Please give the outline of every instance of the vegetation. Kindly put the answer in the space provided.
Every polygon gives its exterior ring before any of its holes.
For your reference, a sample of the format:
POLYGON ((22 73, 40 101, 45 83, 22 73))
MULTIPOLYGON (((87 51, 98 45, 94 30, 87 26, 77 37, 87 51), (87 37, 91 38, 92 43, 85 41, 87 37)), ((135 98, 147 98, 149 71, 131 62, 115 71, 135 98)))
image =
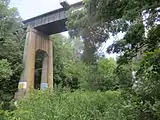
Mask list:
POLYGON ((66 22, 69 32, 70 38, 67 38, 59 34, 51 36, 54 44, 54 90, 38 91, 33 92, 31 96, 18 101, 17 106, 14 106, 12 103, 17 87, 20 75, 24 65, 21 63, 25 36, 25 30, 20 18, 16 9, 8 7, 9 1, 1 0, 0 3, 0 82, 0 119, 19 120, 25 120, 32 119, 36 120, 43 119, 56 119, 61 120, 65 119, 74 120, 76 119, 83 120, 160 120, 160 37, 160 27, 159 22, 160 18, 159 14, 160 10, 160 1, 158 0, 143 1, 135 0, 84 0, 85 7, 83 9, 74 11, 70 9, 68 21, 66 22), (110 58, 106 58, 106 52, 104 55, 98 51, 106 41, 113 36, 120 34, 118 33, 123 33, 122 39, 114 40, 113 44, 108 47, 106 51, 108 53, 116 53, 119 55, 116 60, 110 58))
POLYGON ((72 93, 58 92, 53 93, 49 91, 38 91, 28 99, 25 99, 19 103, 18 110, 14 111, 12 114, 12 120, 36 120, 41 119, 39 120, 45 119, 49 119, 49 120, 53 119, 58 120, 64 120, 62 119, 69 120, 74 120, 78 119, 83 120, 94 120, 92 119, 101 120, 111 119, 114 120, 127 120, 126 111, 125 105, 126 105, 120 95, 120 92, 116 91, 98 92, 87 92, 77 91, 72 93))
POLYGON ((1 109, 1 104, 3 109, 9 109, 9 104, 8 102, 12 100, 14 97, 14 93, 16 92, 19 79, 20 79, 20 74, 22 70, 23 66, 21 61, 22 61, 24 41, 25 32, 22 25, 21 20, 16 9, 17 8, 10 8, 8 7, 9 1, 5 0, 1 0, 0 3, 0 107, 1 109))

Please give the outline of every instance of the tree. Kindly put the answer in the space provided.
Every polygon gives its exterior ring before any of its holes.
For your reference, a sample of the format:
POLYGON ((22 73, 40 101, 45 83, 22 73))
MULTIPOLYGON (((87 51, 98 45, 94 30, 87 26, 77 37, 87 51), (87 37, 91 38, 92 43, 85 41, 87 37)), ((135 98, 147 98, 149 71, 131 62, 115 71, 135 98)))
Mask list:
POLYGON ((57 86, 59 88, 68 88, 72 90, 73 89, 77 89, 80 87, 80 83, 82 83, 84 79, 85 82, 86 72, 86 67, 84 63, 80 60, 80 56, 82 47, 81 41, 77 39, 77 40, 68 39, 65 37, 59 34, 58 35, 54 35, 52 39, 53 39, 54 45, 54 76, 55 86, 57 86), (77 43, 81 44, 79 45, 75 44, 77 43))
POLYGON ((111 58, 111 59, 104 58, 100 58, 97 63, 97 65, 95 65, 89 66, 89 71, 90 69, 88 76, 88 81, 87 79, 88 84, 88 88, 87 89, 104 91, 111 90, 117 90, 118 88, 119 83, 117 82, 119 82, 115 72, 117 64, 115 60, 111 58))
POLYGON ((69 31, 71 37, 73 38, 77 37, 76 38, 81 36, 81 37, 83 40, 84 47, 83 49, 83 53, 81 57, 84 62, 88 64, 94 64, 96 62, 97 56, 96 51, 97 53, 98 49, 101 45, 108 37, 108 33, 105 32, 105 28, 104 30, 100 25, 101 24, 94 24, 92 21, 93 18, 89 17, 88 16, 86 8, 83 9, 74 11, 73 9, 70 9, 69 15, 68 19, 67 24, 69 31))
MULTIPOLYGON (((9 102, 14 97, 14 93, 16 92, 18 87, 18 83, 23 66, 21 60, 22 62, 22 57, 24 42, 25 34, 21 20, 21 19, 19 16, 16 8, 9 8, 8 3, 9 5, 9 1, 3 0, 1 0, 0 3, 0 46, 0 62, 1 60, 2 64, 6 64, 2 67, 2 70, 4 70, 7 72, 9 72, 7 76, 9 76, 6 78, 3 77, 3 80, 0 81, 1 88, 0 86, 1 96, 0 101, 9 102)), ((1 76, 5 76, 6 76, 6 73, 2 72, 1 76)), ((5 110, 5 105, 4 108, 5 110)))
POLYGON ((147 1, 131 0, 130 1, 126 0, 86 0, 86 6, 88 18, 94 15, 94 19, 93 23, 103 24, 104 29, 108 32, 114 35, 120 32, 125 32, 124 37, 120 40, 116 41, 106 50, 110 53, 114 52, 120 54, 120 57, 118 58, 117 75, 121 81, 120 82, 122 88, 125 88, 125 91, 129 97, 125 98, 130 100, 130 104, 131 103, 135 104, 134 109, 136 114, 133 114, 134 118, 135 119, 150 120, 154 120, 159 119, 158 104, 160 99, 158 97, 159 90, 158 86, 160 78, 158 73, 159 71, 159 64, 155 64, 155 61, 159 61, 159 46, 160 42, 159 37, 160 39, 159 32, 159 24, 156 23, 160 20, 159 11, 160 1, 158 0, 147 1), (136 80, 132 80, 132 74, 133 66, 131 65, 137 62, 137 69, 136 80), (156 94, 152 92, 152 91, 156 91, 156 94))

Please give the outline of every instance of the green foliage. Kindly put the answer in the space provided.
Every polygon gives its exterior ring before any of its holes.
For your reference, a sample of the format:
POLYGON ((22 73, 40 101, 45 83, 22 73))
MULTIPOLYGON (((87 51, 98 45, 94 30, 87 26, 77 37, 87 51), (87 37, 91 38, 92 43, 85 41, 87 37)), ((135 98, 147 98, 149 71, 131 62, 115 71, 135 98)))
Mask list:
MULTIPOLYGON (((70 11, 68 13, 69 16, 66 25, 67 23, 68 28, 70 28, 74 30, 78 29, 78 31, 81 31, 80 33, 77 33, 77 35, 81 35, 81 32, 83 31, 83 28, 86 28, 86 24, 90 23, 89 22, 87 16, 86 17, 87 11, 85 9, 79 10, 75 10, 74 12, 74 9, 70 9, 70 11)), ((73 35, 74 37, 74 34, 73 35)))
POLYGON ((9 0, 1 0, 0 3, 0 69, 1 67, 0 74, 0 107, 2 104, 2 108, 6 110, 9 106, 9 104, 8 102, 14 97, 14 93, 16 92, 19 79, 23 66, 21 61, 22 61, 23 46, 25 33, 23 27, 20 16, 19 16, 16 8, 11 8, 7 5, 9 5, 9 0))
POLYGON ((92 22, 93 18, 88 17, 88 12, 86 8, 84 8, 80 10, 76 10, 70 9, 68 17, 67 26, 68 27, 70 36, 73 38, 81 36, 81 37, 83 40, 84 47, 83 48, 83 54, 81 56, 82 59, 85 63, 90 64, 94 64, 96 61, 97 56, 96 53, 101 45, 109 36, 110 35, 106 32, 105 31, 101 25, 97 24, 95 24, 92 22))
POLYGON ((11 65, 6 59, 2 59, 1 61, 0 59, 0 69, 1 67, 0 72, 0 84, 1 82, 0 86, 0 111, 2 106, 3 107, 4 104, 2 104, 1 105, 2 101, 6 101, 6 102, 12 99, 10 95, 9 94, 11 93, 9 93, 7 88, 9 83, 11 83, 10 77, 13 75, 13 70, 11 69, 11 65))
POLYGON ((103 91, 110 90, 114 90, 118 88, 118 78, 117 78, 115 73, 116 67, 116 61, 113 59, 109 59, 101 58, 98 62, 96 66, 94 65, 89 67, 89 71, 87 83, 88 83, 88 89, 95 90, 99 90, 103 91))
POLYGON ((10 64, 7 60, 3 59, 1 60, 0 61, 0 69, 1 67, 0 72, 0 80, 2 83, 2 80, 6 80, 10 78, 13 73, 12 69, 11 68, 10 64))
POLYGON ((57 88, 62 88, 67 87, 73 89, 78 89, 79 87, 79 83, 86 79, 86 75, 87 66, 81 61, 80 56, 81 53, 80 53, 82 46, 81 41, 77 39, 77 40, 68 39, 63 36, 59 35, 55 35, 53 39, 54 45, 54 74, 55 86, 59 87, 57 88), (78 43, 79 43, 79 45, 75 44, 78 43))
POLYGON ((117 76, 119 80, 119 87, 123 89, 125 88, 129 88, 132 87, 133 83, 134 83, 133 79, 132 74, 133 69, 131 65, 127 64, 125 65, 119 66, 116 71, 117 76))
POLYGON ((0 120, 7 120, 7 117, 5 115, 5 111, 1 110, 0 111, 0 120))
POLYGON ((160 119, 159 112, 159 107, 160 95, 159 97, 160 91, 159 87, 160 83, 160 65, 158 61, 160 60, 160 51, 159 49, 152 52, 147 52, 141 63, 141 66, 137 75, 137 83, 135 89, 136 93, 140 98, 141 106, 140 110, 142 110, 140 116, 144 115, 145 116, 149 116, 144 120, 156 119, 160 119))
POLYGON ((127 116, 125 112, 128 110, 124 101, 120 94, 120 92, 116 91, 108 91, 103 93, 99 92, 86 92, 78 91, 71 93, 65 92, 63 93, 47 91, 38 91, 33 94, 29 99, 25 99, 19 102, 18 105, 18 109, 12 113, 12 115, 9 120, 40 120, 44 119, 53 120, 78 120, 108 120, 106 119, 113 120, 127 120, 127 116))
POLYGON ((106 75, 113 74, 113 73, 116 68, 116 61, 112 58, 108 59, 100 59, 99 62, 99 72, 106 75))
POLYGON ((114 42, 108 49, 108 52, 113 53, 111 52, 119 53, 120 55, 118 62, 116 73, 116 77, 118 77, 119 81, 118 83, 120 88, 125 89, 124 95, 131 105, 134 110, 133 117, 132 119, 151 120, 156 120, 160 119, 159 116, 159 83, 160 78, 159 73, 160 73, 159 68, 160 68, 159 64, 159 44, 160 46, 159 24, 156 23, 160 18, 159 13, 159 9, 160 1, 158 0, 147 1, 131 0, 130 1, 124 0, 86 0, 86 8, 88 12, 88 18, 94 15, 95 21, 91 22, 104 24, 104 28, 106 29, 106 32, 110 32, 114 35, 121 31, 126 33, 122 39, 114 42), (132 71, 137 70, 136 78, 132 78, 132 71), (136 68, 133 66, 136 61, 136 68), (128 97, 125 96, 126 92, 128 97))
POLYGON ((13 106, 9 103, 17 89, 18 80, 23 67, 22 62, 22 53, 23 49, 25 32, 16 8, 8 8, 9 0, 1 0, 0 3, 0 81, 0 110, 0 119, 6 119, 6 117, 11 120, 26 120, 53 119, 64 120, 62 119, 109 120, 160 120, 160 63, 160 25, 156 22, 160 20, 159 11, 160 1, 158 0, 104 0, 84 0, 85 8, 77 11, 70 10, 67 24, 71 38, 66 38, 60 35, 55 35, 52 37, 54 45, 54 86, 62 91, 61 92, 43 91, 36 91, 31 96, 20 101, 16 110, 12 112, 2 110, 11 110, 13 106), (98 53, 98 49, 111 35, 115 35, 120 32, 125 32, 124 37, 120 40, 115 41, 108 49, 107 52, 112 53, 112 52, 121 54, 120 55, 117 62, 112 59, 101 58, 98 53), (133 71, 137 71, 135 77, 131 76, 133 71), (72 93, 63 91, 68 88, 72 93), (82 89, 84 91, 75 91, 78 89, 82 89), (120 93, 118 89, 124 90, 120 93), (117 90, 115 91, 107 91, 109 90, 117 90))
POLYGON ((81 61, 80 57, 81 45, 80 41, 79 41, 75 39, 68 39, 62 36, 58 35, 57 35, 55 36, 54 37, 54 75, 55 87, 60 88, 70 88, 71 90, 81 88, 79 89, 96 90, 94 91, 99 90, 104 91, 119 88, 115 85, 117 85, 118 79, 116 78, 116 74, 114 73, 116 68, 116 62, 112 59, 107 59, 103 58, 99 60, 98 59, 97 65, 88 65, 81 61), (80 45, 76 45, 78 42, 80 45))

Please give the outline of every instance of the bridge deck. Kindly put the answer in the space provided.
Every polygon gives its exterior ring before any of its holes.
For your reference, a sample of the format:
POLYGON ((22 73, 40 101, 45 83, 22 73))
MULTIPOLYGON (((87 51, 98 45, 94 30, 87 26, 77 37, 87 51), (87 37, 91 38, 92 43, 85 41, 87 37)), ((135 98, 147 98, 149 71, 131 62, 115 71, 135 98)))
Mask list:
MULTIPOLYGON (((28 26, 32 26, 33 27, 39 31, 44 33, 48 35, 54 34, 57 33, 63 32, 67 30, 65 23, 67 20, 67 12, 69 8, 68 9, 66 8, 62 8, 55 10, 38 16, 32 18, 24 21, 22 22, 28 26)), ((76 3, 69 6, 72 7, 76 9, 76 8, 80 8, 83 7, 83 3, 81 2, 77 2, 79 3, 76 3)))

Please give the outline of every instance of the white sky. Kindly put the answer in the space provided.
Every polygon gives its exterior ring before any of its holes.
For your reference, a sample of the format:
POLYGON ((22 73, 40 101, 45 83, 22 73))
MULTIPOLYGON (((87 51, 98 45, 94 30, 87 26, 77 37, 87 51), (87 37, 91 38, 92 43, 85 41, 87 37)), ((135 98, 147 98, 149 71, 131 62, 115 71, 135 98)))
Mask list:
MULTIPOLYGON (((19 12, 21 17, 25 20, 36 16, 53 10, 57 9, 61 7, 60 2, 60 1, 64 1, 62 0, 11 0, 10 5, 11 7, 15 7, 17 8, 19 12)), ((106 48, 113 43, 113 38, 109 40, 105 43, 103 45, 100 49, 100 51, 106 52, 106 48)), ((67 0, 68 3, 71 4, 72 4, 83 0, 67 0)), ((106 57, 111 57, 116 58, 116 54, 112 54, 110 55, 106 54, 106 57)), ((68 36, 68 32, 64 32, 63 35, 68 36)))

